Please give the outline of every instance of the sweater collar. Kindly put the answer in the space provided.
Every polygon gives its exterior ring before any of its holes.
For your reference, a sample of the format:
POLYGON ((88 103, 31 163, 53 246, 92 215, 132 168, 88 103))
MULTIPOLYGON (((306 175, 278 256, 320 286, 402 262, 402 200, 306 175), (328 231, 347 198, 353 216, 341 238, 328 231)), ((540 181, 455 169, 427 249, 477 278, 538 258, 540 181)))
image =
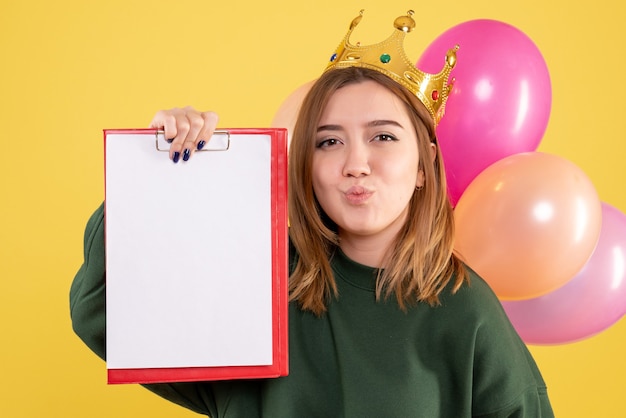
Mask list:
POLYGON ((338 247, 337 247, 331 259, 331 266, 337 278, 339 278, 351 285, 369 291, 375 291, 376 285, 376 280, 379 270, 378 268, 375 268, 358 263, 352 260, 338 247))

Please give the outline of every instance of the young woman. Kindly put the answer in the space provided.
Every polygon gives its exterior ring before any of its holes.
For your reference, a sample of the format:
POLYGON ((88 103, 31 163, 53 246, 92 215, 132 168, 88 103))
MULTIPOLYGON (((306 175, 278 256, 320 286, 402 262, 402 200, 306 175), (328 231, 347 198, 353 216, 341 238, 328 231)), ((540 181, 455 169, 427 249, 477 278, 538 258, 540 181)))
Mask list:
MULTIPOLYGON (((453 213, 447 197, 443 164, 435 135, 433 115, 411 91, 380 71, 357 67, 327 70, 313 86, 303 103, 290 147, 289 178, 290 245, 289 376, 273 379, 147 385, 148 389, 187 408, 212 417, 553 417, 545 386, 533 358, 512 327, 491 288, 453 254, 453 213)), ((96 353, 104 358, 105 311, 103 207, 90 218, 85 236, 85 260, 71 288, 71 310, 75 330, 96 353)), ((171 159, 187 158, 209 138, 217 123, 216 114, 185 108, 158 112, 150 126, 163 128, 172 141, 171 159)))

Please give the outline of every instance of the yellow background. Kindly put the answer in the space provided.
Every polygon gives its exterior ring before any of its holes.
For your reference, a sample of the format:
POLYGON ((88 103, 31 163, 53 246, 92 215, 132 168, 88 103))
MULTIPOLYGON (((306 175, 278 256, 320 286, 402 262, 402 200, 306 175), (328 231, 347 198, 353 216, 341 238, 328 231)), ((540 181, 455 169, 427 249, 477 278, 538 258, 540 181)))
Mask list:
MULTIPOLYGON (((593 182, 602 200, 626 212, 624 120, 626 89, 623 73, 626 62, 623 50, 626 37, 624 6, 616 0, 577 1, 508 1, 484 0, 436 2, 387 0, 333 1, 171 1, 140 0, 74 1, 3 1, 0 7, 0 225, 1 317, 0 372, 0 417, 187 417, 196 416, 135 386, 106 386, 105 365, 87 350, 71 330, 68 308, 68 287, 82 259, 82 233, 87 218, 103 198, 103 128, 146 127, 157 109, 189 104, 219 112, 222 127, 267 127, 283 99, 298 86, 317 77, 360 7, 368 10, 359 35, 363 43, 389 36, 393 19, 408 9, 438 4, 435 10, 417 11, 418 29, 407 40, 407 49, 416 61, 421 51, 444 30, 465 21, 478 18, 497 19, 514 25, 534 40, 549 66, 553 89, 553 105, 549 126, 539 150, 566 157, 584 170, 593 182)), ((625 318, 603 333, 578 343, 546 347, 530 347, 548 383, 555 412, 560 417, 626 417, 624 382, 626 375, 626 322, 625 318)), ((173 227, 197 221, 199 214, 181 214, 169 220, 173 227)))

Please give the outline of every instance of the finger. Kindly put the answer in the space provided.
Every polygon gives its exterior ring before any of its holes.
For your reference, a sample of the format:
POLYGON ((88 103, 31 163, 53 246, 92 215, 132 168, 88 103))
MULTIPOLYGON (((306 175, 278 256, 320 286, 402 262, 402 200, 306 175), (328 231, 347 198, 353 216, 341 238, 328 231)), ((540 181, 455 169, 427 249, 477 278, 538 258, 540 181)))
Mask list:
POLYGON ((192 108, 188 107, 183 109, 189 123, 189 129, 186 136, 181 145, 182 152, 181 157, 183 161, 188 161, 194 151, 195 151, 200 140, 199 136, 204 127, 205 122, 200 112, 199 112, 192 108))
POLYGON ((189 114, 192 113, 190 109, 173 109, 172 115, 173 114, 175 121, 175 127, 176 135, 168 137, 170 142, 171 142, 169 155, 173 162, 177 163, 181 159, 183 151, 183 144, 189 134, 191 127, 191 123, 189 119, 189 114))
POLYGON ((175 138, 177 134, 176 123, 176 118, 173 114, 179 109, 170 109, 168 110, 161 110, 156 113, 149 126, 151 128, 159 129, 164 131, 165 138, 169 143, 175 138))
POLYGON ((196 149, 201 150, 212 137, 218 123, 219 118, 217 114, 214 112, 207 111, 209 112, 202 112, 201 115, 203 119, 204 123, 202 128, 198 136, 198 141, 196 144, 196 149))
POLYGON ((156 113, 150 125, 151 128, 162 129, 164 132, 165 139, 171 144, 168 157, 177 163, 180 157, 180 143, 185 137, 188 123, 182 109, 178 108, 171 108, 173 109, 161 110, 156 113), (175 142, 181 136, 184 138, 175 142))

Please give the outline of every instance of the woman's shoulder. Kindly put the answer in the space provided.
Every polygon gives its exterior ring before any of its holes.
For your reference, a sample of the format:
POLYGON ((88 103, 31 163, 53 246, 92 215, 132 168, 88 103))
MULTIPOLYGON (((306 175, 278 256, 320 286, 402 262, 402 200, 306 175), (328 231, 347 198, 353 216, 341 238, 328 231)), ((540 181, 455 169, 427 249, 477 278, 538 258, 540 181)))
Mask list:
POLYGON ((481 297, 488 298, 497 298, 489 284, 474 270, 466 264, 463 264, 463 268, 467 276, 466 280, 456 289, 457 276, 456 274, 452 276, 441 294, 442 298, 446 299, 454 297, 467 298, 481 297))
POLYGON ((452 277, 450 281, 440 295, 440 307, 453 311, 460 311, 467 318, 473 316, 481 319, 497 317, 500 318, 505 315, 503 308, 499 299, 486 280, 485 280, 469 266, 465 265, 465 267, 468 277, 455 292, 455 287, 456 277, 452 277))

